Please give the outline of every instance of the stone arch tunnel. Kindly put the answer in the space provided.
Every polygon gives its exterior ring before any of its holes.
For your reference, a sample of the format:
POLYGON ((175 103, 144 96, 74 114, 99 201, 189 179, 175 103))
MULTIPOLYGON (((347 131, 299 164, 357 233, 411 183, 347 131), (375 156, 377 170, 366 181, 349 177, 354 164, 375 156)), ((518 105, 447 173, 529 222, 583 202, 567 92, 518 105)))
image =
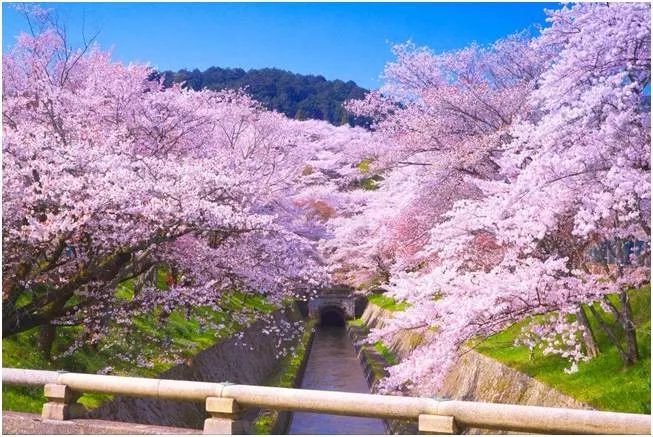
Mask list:
POLYGON ((318 321, 320 326, 345 326, 345 321, 347 318, 345 311, 341 307, 332 305, 328 305, 320 307, 319 312, 319 316, 318 321))
POLYGON ((309 300, 308 305, 308 316, 317 319, 320 325, 344 326, 346 321, 361 316, 367 300, 361 296, 356 296, 349 294, 329 294, 315 297, 309 300))

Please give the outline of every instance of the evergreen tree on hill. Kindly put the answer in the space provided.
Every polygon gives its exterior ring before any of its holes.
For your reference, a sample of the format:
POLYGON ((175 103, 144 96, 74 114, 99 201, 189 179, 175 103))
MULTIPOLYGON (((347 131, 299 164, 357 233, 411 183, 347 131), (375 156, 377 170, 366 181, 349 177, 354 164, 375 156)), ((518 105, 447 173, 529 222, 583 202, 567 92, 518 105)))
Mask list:
POLYGON ((166 71, 161 73, 167 86, 173 83, 184 83, 187 87, 197 90, 204 88, 215 90, 244 88, 254 98, 270 109, 279 111, 291 118, 300 119, 318 119, 327 121, 335 125, 341 125, 347 123, 351 125, 368 126, 369 122, 366 118, 353 116, 342 107, 343 102, 352 99, 361 99, 368 91, 352 81, 328 80, 320 75, 302 75, 274 68, 253 69, 246 71, 240 68, 227 68, 211 67, 202 72, 197 69, 191 71, 183 69, 176 72, 166 71))

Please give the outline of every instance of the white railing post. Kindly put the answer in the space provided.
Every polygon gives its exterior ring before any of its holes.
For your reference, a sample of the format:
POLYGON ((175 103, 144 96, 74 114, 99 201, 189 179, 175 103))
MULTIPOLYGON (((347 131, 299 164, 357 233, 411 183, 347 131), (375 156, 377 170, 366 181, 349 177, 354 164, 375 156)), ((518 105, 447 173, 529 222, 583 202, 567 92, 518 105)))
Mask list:
POLYGON ((44 386, 44 394, 48 401, 43 405, 42 414, 42 419, 55 420, 66 420, 82 416, 85 412, 85 408, 80 404, 75 401, 83 394, 75 392, 65 385, 49 383, 44 386))
POLYGON ((212 417, 205 419, 203 432, 204 434, 223 435, 231 435, 246 434, 246 429, 245 424, 241 419, 241 408, 235 400, 231 398, 209 397, 206 400, 206 410, 212 417))
POLYGON ((418 417, 418 432, 425 434, 459 434, 460 431, 455 421, 455 418, 451 416, 444 416, 436 415, 420 414, 418 417))

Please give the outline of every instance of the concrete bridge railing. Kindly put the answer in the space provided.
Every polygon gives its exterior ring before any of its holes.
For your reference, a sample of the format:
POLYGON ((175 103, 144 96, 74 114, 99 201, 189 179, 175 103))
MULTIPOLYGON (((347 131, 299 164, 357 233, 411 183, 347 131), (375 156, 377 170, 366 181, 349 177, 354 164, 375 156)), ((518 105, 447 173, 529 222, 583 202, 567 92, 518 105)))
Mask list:
POLYGON ((259 407, 271 409, 378 418, 413 420, 418 421, 420 432, 454 434, 466 427, 537 433, 620 434, 650 434, 651 420, 649 415, 476 402, 460 401, 441 401, 429 398, 393 396, 217 383, 114 376, 35 370, 3 368, 2 376, 3 384, 43 385, 46 399, 42 414, 43 419, 62 420, 79 417, 81 405, 74 403, 82 393, 94 393, 204 402, 211 417, 205 420, 204 434, 238 434, 246 431, 239 419, 242 407, 259 407))

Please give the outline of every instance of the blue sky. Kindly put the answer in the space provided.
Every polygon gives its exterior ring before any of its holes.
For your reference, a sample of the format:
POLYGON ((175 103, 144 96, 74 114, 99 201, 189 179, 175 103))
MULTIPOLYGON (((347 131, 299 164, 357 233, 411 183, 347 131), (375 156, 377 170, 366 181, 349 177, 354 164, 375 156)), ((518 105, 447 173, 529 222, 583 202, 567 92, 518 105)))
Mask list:
MULTIPOLYGON (((103 48, 112 48, 115 60, 148 62, 158 69, 178 70, 182 68, 203 70, 211 66, 252 68, 275 67, 303 74, 320 74, 329 79, 353 80, 368 89, 380 86, 379 76, 385 63, 392 58, 390 44, 411 40, 420 45, 426 45, 437 51, 463 47, 473 41, 483 44, 535 24, 545 25, 544 8, 558 8, 556 3, 323 3, 53 3, 40 3, 44 7, 52 8, 61 23, 65 23, 73 43, 80 39, 83 26, 87 34, 99 31, 98 41, 103 48)), ((3 2, 3 51, 13 44, 16 35, 26 28, 25 18, 3 2)))

